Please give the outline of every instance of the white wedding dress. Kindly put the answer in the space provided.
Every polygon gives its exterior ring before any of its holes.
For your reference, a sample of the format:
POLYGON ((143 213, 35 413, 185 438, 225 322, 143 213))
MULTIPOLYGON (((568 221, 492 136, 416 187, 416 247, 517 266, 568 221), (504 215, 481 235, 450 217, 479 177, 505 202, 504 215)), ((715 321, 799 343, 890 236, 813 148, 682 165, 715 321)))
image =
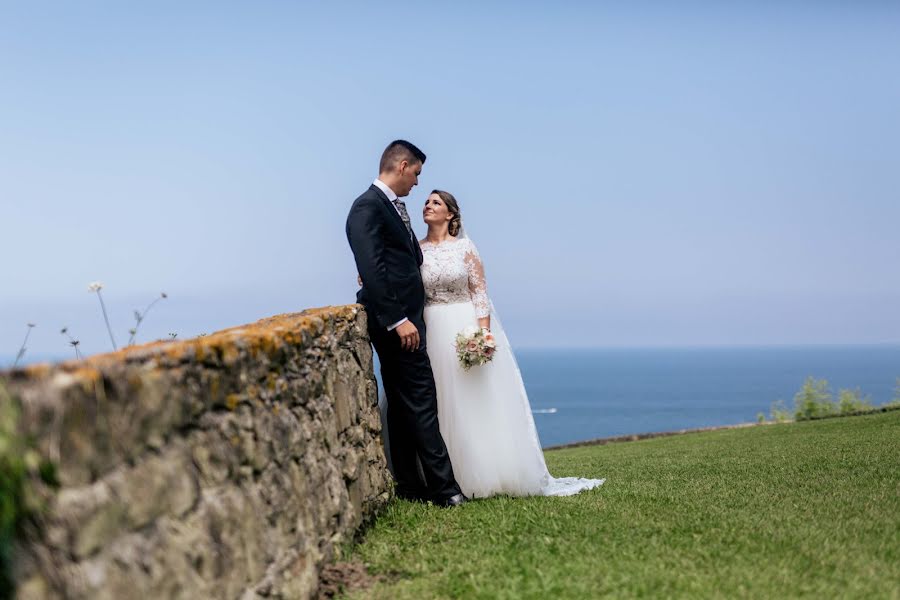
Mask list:
POLYGON ((421 271, 426 293, 425 319, 427 350, 436 382, 440 430, 448 449, 456 479, 465 494, 471 498, 480 498, 498 494, 566 496, 599 486, 605 481, 571 477, 553 478, 548 472, 519 369, 506 336, 488 298, 483 265, 474 243, 463 234, 440 243, 421 242, 424 259, 421 271), (466 371, 459 365, 455 345, 456 335, 468 326, 477 326, 477 318, 489 316, 497 347, 493 361, 466 371))

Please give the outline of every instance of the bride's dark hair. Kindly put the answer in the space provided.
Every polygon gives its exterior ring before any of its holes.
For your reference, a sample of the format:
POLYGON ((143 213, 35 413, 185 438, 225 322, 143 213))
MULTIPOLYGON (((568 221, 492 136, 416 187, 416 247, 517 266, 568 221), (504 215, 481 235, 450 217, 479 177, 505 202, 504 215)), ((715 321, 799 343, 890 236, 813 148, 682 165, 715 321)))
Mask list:
POLYGON ((450 235, 455 237, 458 235, 461 228, 461 214, 458 203, 453 195, 446 191, 438 190, 434 190, 430 193, 438 195, 445 204, 453 217, 448 226, 449 232, 450 235))

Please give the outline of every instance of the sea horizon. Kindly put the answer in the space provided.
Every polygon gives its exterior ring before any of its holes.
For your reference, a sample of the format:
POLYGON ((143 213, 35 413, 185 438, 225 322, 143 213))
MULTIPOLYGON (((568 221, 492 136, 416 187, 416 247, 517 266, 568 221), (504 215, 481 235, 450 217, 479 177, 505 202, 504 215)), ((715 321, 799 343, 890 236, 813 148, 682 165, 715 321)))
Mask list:
MULTIPOLYGON (((654 344, 634 344, 556 345, 514 344, 514 352, 544 351, 548 352, 565 351, 618 350, 642 350, 743 349, 791 349, 845 347, 900 347, 900 340, 880 342, 786 342, 722 344, 718 343, 654 344)), ((40 353, 33 355, 28 352, 22 360, 23 365, 45 362, 64 362, 76 358, 66 351, 57 353, 40 353)), ((0 370, 10 369, 15 359, 15 353, 0 354, 0 370)), ((86 354, 84 358, 114 352, 111 350, 86 354)), ((149 343, 169 340, 149 340, 135 344, 138 346, 149 343)), ((177 338, 180 341, 195 339, 195 337, 177 338)))
POLYGON ((514 345, 515 352, 524 351, 589 350, 662 350, 678 349, 682 350, 699 349, 753 349, 804 348, 855 347, 900 347, 900 341, 886 341, 884 342, 787 342, 723 344, 718 343, 700 344, 657 344, 635 345, 628 344, 590 345, 568 345, 564 346, 544 345, 514 345))
POLYGON ((615 436, 670 431, 754 422, 760 412, 768 417, 773 403, 780 401, 791 410, 794 397, 808 377, 827 380, 834 399, 841 389, 858 390, 876 406, 896 398, 900 366, 900 344, 773 345, 713 347, 655 347, 556 349, 521 349, 516 352, 542 445, 546 447, 615 436))
MULTIPOLYGON (((515 349, 542 445, 546 447, 610 437, 755 422, 759 413, 769 416, 772 404, 779 400, 791 410, 794 396, 808 377, 827 380, 835 399, 840 389, 857 389, 876 406, 894 400, 900 375, 900 342, 851 344, 779 344, 735 345, 523 347, 515 349)), ((24 364, 71 359, 60 355, 26 355, 24 364)), ((11 367, 14 355, 0 356, 0 370, 11 367)))

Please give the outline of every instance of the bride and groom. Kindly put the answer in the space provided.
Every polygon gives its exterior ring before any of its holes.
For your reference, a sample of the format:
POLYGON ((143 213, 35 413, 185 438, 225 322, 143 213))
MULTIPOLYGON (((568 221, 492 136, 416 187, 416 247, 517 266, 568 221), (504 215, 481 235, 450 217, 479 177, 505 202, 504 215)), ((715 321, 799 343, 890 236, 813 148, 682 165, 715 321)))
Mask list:
POLYGON ((404 200, 417 183, 427 156, 405 139, 391 142, 381 156, 379 176, 370 187, 352 203, 345 228, 362 284, 356 298, 367 310, 369 335, 379 357, 387 408, 387 431, 398 497, 445 506, 457 506, 470 498, 497 495, 570 495, 601 485, 604 480, 553 477, 548 473, 522 379, 508 340, 488 298, 483 265, 475 244, 464 233, 459 205, 451 193, 436 190, 428 196, 422 213, 429 232, 421 242, 415 237, 404 200), (458 362, 455 342, 457 334, 476 325, 493 333, 497 348, 491 362, 465 371, 458 362))

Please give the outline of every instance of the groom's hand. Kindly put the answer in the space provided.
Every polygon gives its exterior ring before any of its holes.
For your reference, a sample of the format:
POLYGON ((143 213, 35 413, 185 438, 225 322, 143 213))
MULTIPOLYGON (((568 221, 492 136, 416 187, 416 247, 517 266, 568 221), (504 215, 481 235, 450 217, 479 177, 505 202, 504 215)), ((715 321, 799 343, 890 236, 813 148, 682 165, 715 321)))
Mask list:
POLYGON ((411 322, 407 320, 395 329, 401 340, 401 346, 404 350, 412 352, 418 349, 420 341, 419 333, 415 325, 411 322))

